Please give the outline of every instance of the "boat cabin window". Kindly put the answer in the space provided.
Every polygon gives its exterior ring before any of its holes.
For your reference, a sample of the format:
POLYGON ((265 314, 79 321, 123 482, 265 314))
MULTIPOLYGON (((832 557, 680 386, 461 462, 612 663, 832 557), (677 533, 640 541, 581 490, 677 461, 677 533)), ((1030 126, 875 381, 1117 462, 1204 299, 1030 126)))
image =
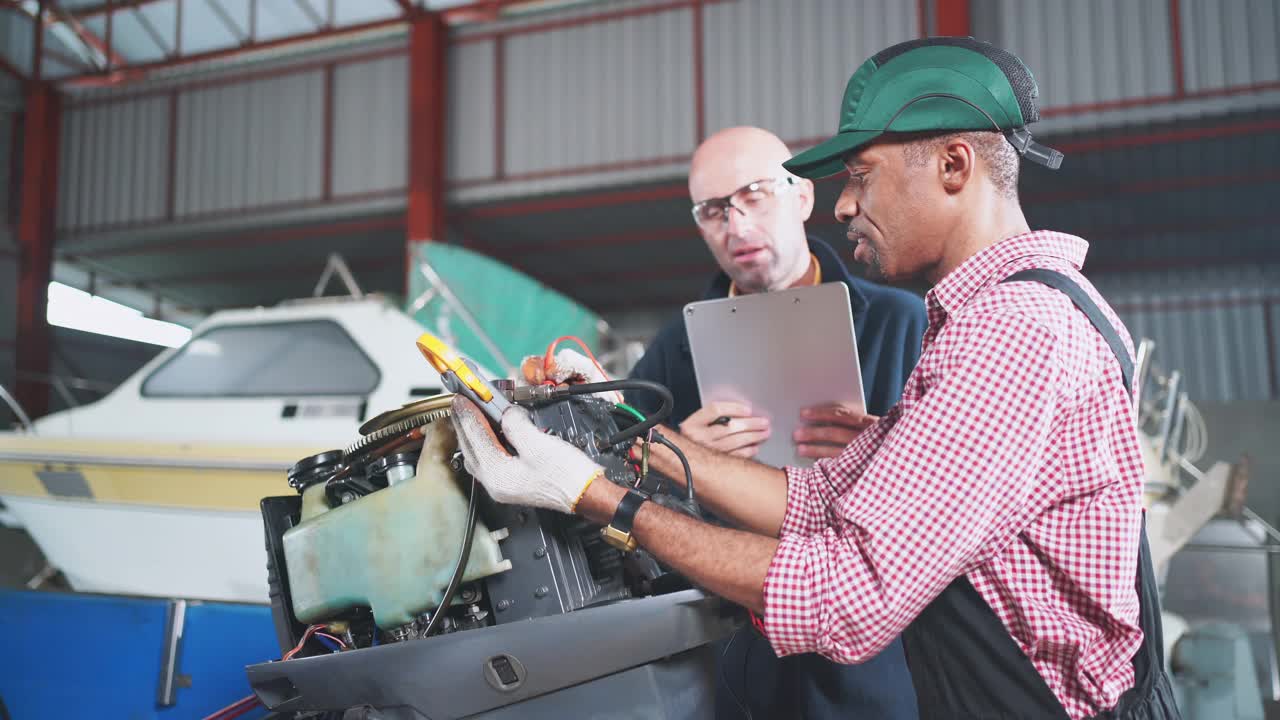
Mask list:
POLYGON ((215 327, 193 338, 143 382, 141 392, 146 397, 241 397, 335 395, 368 395, 378 384, 380 375, 376 366, 342 327, 329 319, 281 323, 234 325, 215 327))

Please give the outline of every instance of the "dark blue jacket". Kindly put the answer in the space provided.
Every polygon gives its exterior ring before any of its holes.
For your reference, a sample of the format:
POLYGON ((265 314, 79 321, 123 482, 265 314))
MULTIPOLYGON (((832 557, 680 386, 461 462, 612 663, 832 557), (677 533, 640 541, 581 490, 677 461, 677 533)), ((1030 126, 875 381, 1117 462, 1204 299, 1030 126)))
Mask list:
MULTIPOLYGON (((716 718, 744 718, 737 701, 748 702, 755 718, 916 720, 917 715, 915 696, 900 640, 896 640, 877 657, 860 665, 838 665, 814 653, 778 659, 766 640, 749 626, 726 648, 721 645, 716 718)), ((823 283, 838 280, 848 285, 868 413, 883 416, 900 398, 906 379, 917 362, 927 321, 923 301, 910 292, 878 285, 853 276, 830 246, 810 236, 810 249, 820 264, 823 283)), ((701 402, 683 319, 681 314, 664 326, 630 375, 669 386, 674 396, 674 409, 668 424, 676 426, 700 407, 701 402)), ((704 299, 727 297, 731 280, 723 271, 714 277, 704 299)), ((629 394, 628 401, 647 414, 657 409, 657 402, 646 393, 629 394)))

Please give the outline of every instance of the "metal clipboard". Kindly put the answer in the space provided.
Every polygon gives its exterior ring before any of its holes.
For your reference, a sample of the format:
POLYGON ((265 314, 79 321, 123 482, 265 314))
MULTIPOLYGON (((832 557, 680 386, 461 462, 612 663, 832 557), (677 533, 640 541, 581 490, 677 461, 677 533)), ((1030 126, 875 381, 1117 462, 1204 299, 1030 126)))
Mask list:
POLYGON ((835 282, 809 287, 689 303, 683 309, 702 405, 715 401, 733 401, 748 404, 755 414, 770 418, 772 436, 762 445, 756 460, 774 466, 808 466, 813 460, 797 456, 791 434, 800 426, 800 409, 832 402, 850 402, 866 408, 848 288, 843 283, 835 282))

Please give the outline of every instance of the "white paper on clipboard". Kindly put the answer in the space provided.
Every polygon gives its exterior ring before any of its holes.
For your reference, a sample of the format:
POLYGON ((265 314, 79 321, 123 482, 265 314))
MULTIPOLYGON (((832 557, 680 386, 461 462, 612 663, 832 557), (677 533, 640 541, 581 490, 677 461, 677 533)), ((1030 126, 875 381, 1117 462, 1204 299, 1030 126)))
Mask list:
POLYGON ((754 459, 773 466, 808 466, 814 461, 797 455, 792 433, 801 425, 800 412, 803 408, 835 402, 848 402, 865 409, 860 369, 848 289, 843 283, 835 282, 808 287, 690 303, 683 310, 702 406, 719 400, 747 403, 755 415, 769 418, 772 432, 754 459))

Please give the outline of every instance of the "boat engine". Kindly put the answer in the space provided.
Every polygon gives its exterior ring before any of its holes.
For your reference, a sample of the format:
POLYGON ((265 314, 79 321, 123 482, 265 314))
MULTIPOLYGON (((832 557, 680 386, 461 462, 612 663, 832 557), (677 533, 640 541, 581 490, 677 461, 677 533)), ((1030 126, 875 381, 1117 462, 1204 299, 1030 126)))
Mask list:
MULTIPOLYGON (((595 617, 603 633, 620 622, 606 613, 638 612, 648 599, 666 598, 676 615, 692 610, 696 616, 671 628, 674 616, 651 620, 664 626, 640 644, 671 634, 667 647, 622 663, 619 669, 652 663, 654 673, 666 660, 725 636, 740 619, 719 600, 703 595, 641 550, 625 554, 604 542, 598 526, 572 515, 493 502, 467 472, 449 416, 452 394, 415 402, 371 419, 349 447, 302 459, 288 473, 297 495, 265 498, 261 505, 265 525, 271 605, 283 656, 336 661, 405 644, 444 653, 451 636, 487 637, 508 650, 485 655, 477 665, 459 665, 460 684, 479 679, 506 704, 519 702, 538 653, 564 654, 566 648, 553 646, 514 652, 538 626, 525 622, 579 613, 582 622, 595 617)), ((551 396, 500 382, 495 384, 511 401, 528 409, 536 426, 581 448, 603 466, 610 482, 647 491, 655 502, 695 515, 697 506, 662 478, 629 459, 634 438, 653 424, 630 409, 594 395, 551 396)), ((367 701, 362 695, 342 700, 300 700, 299 677, 280 683, 280 666, 315 668, 311 663, 273 663, 249 668, 251 684, 268 708, 284 710, 295 706, 340 709, 367 701)), ((532 683, 524 692, 533 695, 610 674, 608 663, 584 658, 581 678, 571 683, 561 676, 541 691, 532 683)), ((690 678, 706 678, 702 659, 687 668, 690 678)), ((441 711, 437 704, 427 717, 472 715, 441 711)), ((403 688, 406 694, 420 691, 420 683, 403 688)), ((432 702, 456 702, 434 695, 432 702)))

